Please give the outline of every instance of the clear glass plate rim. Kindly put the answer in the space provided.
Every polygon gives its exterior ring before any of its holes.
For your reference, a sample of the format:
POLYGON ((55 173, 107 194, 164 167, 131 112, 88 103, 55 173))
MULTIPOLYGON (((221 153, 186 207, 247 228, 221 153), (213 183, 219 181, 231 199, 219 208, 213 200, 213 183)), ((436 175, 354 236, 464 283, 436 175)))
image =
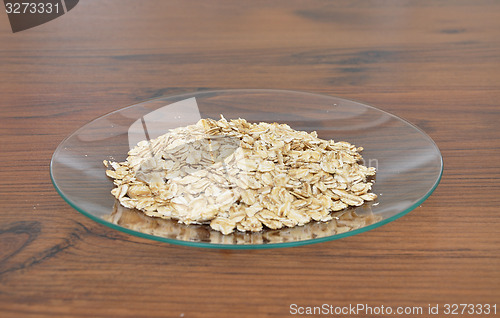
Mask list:
POLYGON ((222 90, 204 90, 179 94, 174 94, 148 99, 107 113, 97 117, 75 130, 59 143, 52 156, 49 169, 51 181, 58 194, 73 208, 90 219, 102 225, 125 233, 154 241, 156 241, 185 246, 205 248, 224 249, 264 249, 301 246, 331 241, 360 234, 377 228, 389 223, 407 214, 419 206, 430 197, 440 183, 444 169, 443 158, 438 146, 432 138, 420 128, 403 118, 375 107, 356 100, 347 99, 329 95, 317 93, 293 90, 263 89, 224 89, 222 90), (293 93, 336 99, 350 103, 355 103, 378 111, 403 122, 417 131, 426 138, 433 146, 439 155, 440 163, 440 172, 434 183, 427 193, 411 206, 395 215, 370 225, 364 227, 339 234, 299 241, 262 244, 223 244, 202 242, 188 241, 162 237, 136 231, 114 224, 85 211, 63 194, 58 186, 53 174, 53 167, 55 156, 61 149, 65 142, 87 126, 100 119, 136 106, 142 104, 159 100, 200 94, 231 93, 238 93, 238 92, 293 93))

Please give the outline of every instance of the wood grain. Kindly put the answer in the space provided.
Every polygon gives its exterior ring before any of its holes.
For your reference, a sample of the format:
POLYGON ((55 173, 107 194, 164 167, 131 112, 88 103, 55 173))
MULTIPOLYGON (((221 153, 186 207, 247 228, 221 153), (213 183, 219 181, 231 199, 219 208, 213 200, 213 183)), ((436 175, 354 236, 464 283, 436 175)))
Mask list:
POLYGON ((500 3, 496 1, 423 1, 419 2, 309 1, 113 1, 82 1, 69 13, 40 27, 12 34, 4 12, 0 16, 0 317, 289 317, 291 303, 305 306, 364 304, 375 306, 423 306, 450 303, 498 303, 500 296, 500 219, 498 215, 500 199, 500 130, 498 126, 500 111, 500 3), (254 251, 231 251, 191 248, 148 241, 106 228, 80 215, 60 198, 50 182, 49 165, 53 151, 66 135, 98 116, 145 99, 179 93, 218 88, 275 88, 316 92, 362 101, 410 120, 429 134, 441 149, 445 164, 443 179, 436 191, 422 206, 401 219, 370 232, 337 241, 302 247, 254 251))

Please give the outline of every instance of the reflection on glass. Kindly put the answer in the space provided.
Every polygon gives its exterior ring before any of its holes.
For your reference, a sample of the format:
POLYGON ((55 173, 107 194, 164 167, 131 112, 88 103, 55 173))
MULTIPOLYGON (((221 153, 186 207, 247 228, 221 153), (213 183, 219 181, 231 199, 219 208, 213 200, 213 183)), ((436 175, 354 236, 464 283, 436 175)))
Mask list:
POLYGON ((195 124, 201 119, 200 112, 195 97, 194 97, 176 102, 157 109, 146 114, 131 124, 128 130, 128 140, 130 149, 134 148, 140 141, 153 139, 168 132, 169 129, 195 124))
POLYGON ((362 228, 380 221, 383 217, 372 214, 371 203, 356 209, 351 208, 333 214, 333 220, 326 222, 313 222, 306 225, 276 230, 265 230, 261 232, 251 233, 236 232, 229 235, 224 235, 217 231, 212 230, 208 225, 188 225, 180 224, 174 220, 146 216, 143 212, 133 209, 122 207, 117 200, 113 207, 113 212, 103 218, 109 222, 137 232, 169 239, 203 243, 248 245, 255 244, 271 244, 300 241, 322 238, 362 228))

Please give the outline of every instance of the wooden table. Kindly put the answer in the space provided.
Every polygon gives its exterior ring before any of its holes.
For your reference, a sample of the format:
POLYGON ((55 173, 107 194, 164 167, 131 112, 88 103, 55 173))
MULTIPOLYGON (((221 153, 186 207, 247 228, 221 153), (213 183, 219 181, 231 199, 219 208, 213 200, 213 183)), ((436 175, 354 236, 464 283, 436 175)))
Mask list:
MULTIPOLYGON (((423 314, 402 316, 426 317, 429 305, 439 305, 439 318, 444 317, 445 304, 496 304, 500 312, 500 180, 500 3, 496 1, 233 1, 159 1, 112 0, 106 1, 82 1, 69 13, 42 26, 13 34, 2 10, 0 20, 0 317, 281 317, 300 316, 298 307, 330 305, 343 307, 351 305, 423 307, 423 314), (54 149, 71 132, 100 115, 146 99, 180 93, 219 88, 270 88, 309 91, 363 101, 411 121, 431 136, 442 150, 445 166, 443 178, 435 193, 421 206, 403 218, 375 230, 344 239, 302 247, 262 250, 215 250, 171 245, 130 236, 93 222, 71 208, 58 196, 49 179, 49 163, 54 149)), ((343 315, 318 315, 332 317, 363 317, 351 313, 343 315)))

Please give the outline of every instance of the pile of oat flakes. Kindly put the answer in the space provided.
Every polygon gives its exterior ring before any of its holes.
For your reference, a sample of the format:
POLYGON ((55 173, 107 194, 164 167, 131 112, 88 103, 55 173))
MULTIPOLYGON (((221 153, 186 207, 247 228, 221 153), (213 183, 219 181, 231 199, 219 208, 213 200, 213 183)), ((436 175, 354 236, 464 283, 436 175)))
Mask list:
POLYGON ((316 132, 295 131, 286 124, 268 123, 250 123, 243 119, 227 121, 222 115, 220 120, 202 119, 196 124, 171 130, 166 134, 149 141, 143 141, 130 151, 125 162, 103 162, 109 168, 105 173, 113 179, 116 186, 111 192, 123 206, 140 210, 148 216, 175 219, 182 223, 191 224, 209 223, 212 229, 228 234, 236 229, 240 231, 261 231, 264 226, 273 229, 303 225, 312 221, 328 221, 332 219, 331 213, 352 206, 360 206, 366 201, 373 201, 377 196, 370 192, 372 185, 371 179, 375 174, 375 168, 360 165, 362 148, 343 141, 323 140, 318 138, 316 132))

